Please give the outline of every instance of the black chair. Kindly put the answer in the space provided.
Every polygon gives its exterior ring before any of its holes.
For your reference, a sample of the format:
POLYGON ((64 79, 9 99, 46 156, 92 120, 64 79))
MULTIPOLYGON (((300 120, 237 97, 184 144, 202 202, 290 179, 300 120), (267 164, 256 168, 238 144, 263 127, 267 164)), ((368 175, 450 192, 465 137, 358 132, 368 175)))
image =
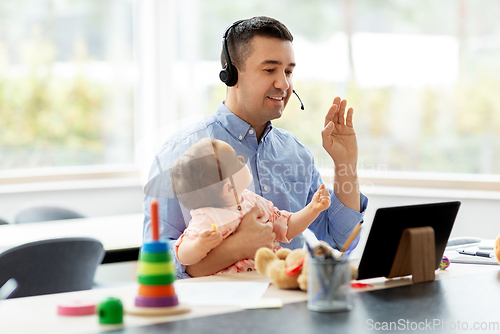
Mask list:
POLYGON ((54 206, 33 206, 21 210, 16 214, 14 219, 14 223, 18 224, 44 221, 57 220, 67 219, 82 218, 86 217, 77 212, 67 208, 54 206))
POLYGON ((95 273, 98 266, 102 261, 105 252, 101 242, 93 238, 73 237, 38 241, 25 244, 12 248, 0 253, 0 287, 9 279, 13 278, 17 281, 18 287, 9 298, 13 298, 47 294, 91 289, 95 273))

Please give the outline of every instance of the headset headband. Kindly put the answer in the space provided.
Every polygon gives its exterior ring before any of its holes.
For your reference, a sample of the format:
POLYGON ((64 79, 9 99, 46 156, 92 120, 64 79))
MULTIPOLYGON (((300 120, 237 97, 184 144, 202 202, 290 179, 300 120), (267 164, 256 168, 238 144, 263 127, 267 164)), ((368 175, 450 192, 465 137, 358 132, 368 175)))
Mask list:
POLYGON ((232 63, 229 53, 227 43, 227 38, 230 30, 239 24, 247 20, 239 20, 227 27, 223 35, 223 51, 226 61, 226 65, 220 73, 219 76, 222 82, 223 82, 229 87, 233 86, 237 83, 238 77, 237 69, 232 63))

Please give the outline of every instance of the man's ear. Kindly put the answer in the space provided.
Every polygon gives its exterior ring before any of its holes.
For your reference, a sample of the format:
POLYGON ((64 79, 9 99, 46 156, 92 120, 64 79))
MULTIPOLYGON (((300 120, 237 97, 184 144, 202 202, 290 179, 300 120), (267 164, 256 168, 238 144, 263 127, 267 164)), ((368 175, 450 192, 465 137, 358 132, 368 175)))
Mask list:
POLYGON ((230 182, 228 181, 224 183, 222 191, 223 196, 234 196, 233 191, 233 187, 232 187, 230 182))

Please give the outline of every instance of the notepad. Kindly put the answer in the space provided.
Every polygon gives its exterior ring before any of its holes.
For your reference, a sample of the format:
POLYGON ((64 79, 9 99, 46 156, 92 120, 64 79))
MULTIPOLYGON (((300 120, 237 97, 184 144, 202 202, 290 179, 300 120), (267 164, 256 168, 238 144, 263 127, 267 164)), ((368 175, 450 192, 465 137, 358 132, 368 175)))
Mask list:
POLYGON ((190 305, 237 306, 253 301, 257 301, 263 297, 269 286, 269 282, 184 282, 177 280, 174 284, 176 292, 181 303, 185 303, 190 305))
POLYGON ((480 241, 478 243, 470 244, 455 244, 451 246, 446 247, 444 254, 452 263, 482 264, 498 265, 498 262, 495 256, 489 258, 485 257, 460 254, 456 251, 462 249, 475 252, 476 251, 481 251, 485 252, 489 251, 493 253, 495 240, 491 239, 483 239, 485 240, 477 239, 480 241))
POLYGON ((242 308, 247 309, 256 309, 275 308, 279 308, 283 307, 283 303, 281 299, 277 298, 261 298, 263 299, 253 300, 249 300, 241 302, 239 306, 242 308))
MULTIPOLYGON (((496 257, 488 258, 487 257, 475 256, 459 254, 455 248, 451 250, 447 250, 444 252, 444 256, 448 257, 451 263, 458 263, 477 264, 481 264, 498 265, 498 261, 497 261, 496 257)), ((479 246, 474 246, 476 247, 470 247, 466 249, 468 250, 475 251, 479 250, 479 246)), ((485 249, 480 249, 483 250, 485 249)))
POLYGON ((478 247, 479 250, 492 250, 493 252, 495 240, 491 239, 484 239, 486 240, 482 240, 477 247, 478 247))

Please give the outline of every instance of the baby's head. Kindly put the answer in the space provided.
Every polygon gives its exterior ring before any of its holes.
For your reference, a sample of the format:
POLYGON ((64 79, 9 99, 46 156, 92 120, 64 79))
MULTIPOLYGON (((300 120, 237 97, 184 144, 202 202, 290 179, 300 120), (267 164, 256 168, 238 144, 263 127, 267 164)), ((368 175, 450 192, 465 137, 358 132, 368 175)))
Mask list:
POLYGON ((176 160, 172 168, 172 177, 173 187, 179 201, 188 209, 196 209, 202 207, 224 207, 236 205, 235 193, 240 198, 242 191, 249 186, 252 180, 251 174, 242 157, 237 155, 233 148, 225 142, 217 139, 204 138, 192 146, 176 160))

